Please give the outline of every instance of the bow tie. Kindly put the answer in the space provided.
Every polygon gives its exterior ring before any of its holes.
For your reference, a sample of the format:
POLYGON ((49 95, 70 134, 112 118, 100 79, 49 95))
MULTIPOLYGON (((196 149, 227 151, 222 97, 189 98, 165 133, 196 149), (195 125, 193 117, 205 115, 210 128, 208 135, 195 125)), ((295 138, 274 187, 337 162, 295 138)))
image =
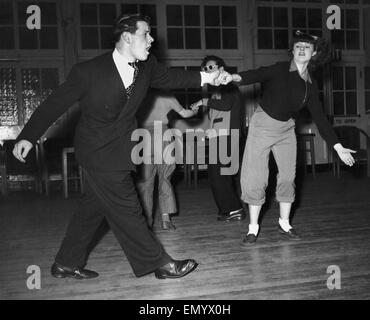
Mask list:
POLYGON ((135 69, 137 69, 137 63, 135 62, 128 62, 129 65, 135 69))

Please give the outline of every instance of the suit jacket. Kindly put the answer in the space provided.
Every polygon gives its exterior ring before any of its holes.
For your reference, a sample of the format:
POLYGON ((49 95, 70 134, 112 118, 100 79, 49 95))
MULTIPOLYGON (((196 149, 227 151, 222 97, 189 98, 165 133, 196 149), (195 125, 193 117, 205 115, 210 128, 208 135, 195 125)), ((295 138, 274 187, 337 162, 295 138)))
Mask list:
POLYGON ((158 63, 155 57, 151 55, 147 60, 138 63, 139 70, 133 91, 128 99, 125 88, 113 60, 112 51, 88 61, 77 64, 73 67, 65 82, 36 109, 16 140, 26 139, 34 144, 53 122, 57 119, 74 103, 79 101, 81 112, 81 117, 76 128, 74 143, 77 160, 83 167, 93 170, 101 171, 134 170, 134 166, 131 160, 131 150, 134 144, 131 140, 131 134, 137 127, 135 116, 137 110, 146 94, 149 87, 162 88, 177 88, 196 87, 200 86, 201 80, 200 73, 195 71, 171 70, 158 63))

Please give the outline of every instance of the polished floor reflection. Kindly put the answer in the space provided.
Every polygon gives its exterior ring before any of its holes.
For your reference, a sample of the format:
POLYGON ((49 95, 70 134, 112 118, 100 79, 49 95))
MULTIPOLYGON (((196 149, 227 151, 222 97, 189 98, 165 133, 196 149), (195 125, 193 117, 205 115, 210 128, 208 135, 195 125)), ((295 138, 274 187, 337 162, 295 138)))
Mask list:
POLYGON ((157 230, 157 234, 167 250, 175 258, 195 258, 199 263, 198 269, 186 277, 176 280, 157 280, 152 274, 138 279, 134 276, 124 255, 111 232, 107 233, 90 255, 87 267, 100 273, 100 277, 85 282, 69 279, 56 279, 50 276, 49 269, 63 236, 66 225, 76 205, 77 195, 65 201, 61 192, 52 194, 49 198, 30 192, 13 192, 6 198, 1 198, 0 217, 0 299, 7 299, 231 299, 370 299, 370 193, 370 180, 366 178, 355 178, 348 172, 344 172, 341 178, 334 178, 330 172, 317 173, 315 180, 309 174, 299 186, 298 201, 294 216, 293 224, 302 235, 303 240, 294 242, 282 239, 277 231, 278 205, 272 200, 265 210, 257 245, 245 248, 241 246, 242 237, 248 225, 248 221, 228 223, 216 221, 216 209, 206 179, 201 179, 199 188, 188 187, 180 181, 176 186, 181 214, 173 219, 178 229, 172 232, 157 230), (30 264, 41 267, 41 290, 31 290, 27 289, 27 268, 30 264), (340 289, 329 290, 327 285, 337 285, 340 289))

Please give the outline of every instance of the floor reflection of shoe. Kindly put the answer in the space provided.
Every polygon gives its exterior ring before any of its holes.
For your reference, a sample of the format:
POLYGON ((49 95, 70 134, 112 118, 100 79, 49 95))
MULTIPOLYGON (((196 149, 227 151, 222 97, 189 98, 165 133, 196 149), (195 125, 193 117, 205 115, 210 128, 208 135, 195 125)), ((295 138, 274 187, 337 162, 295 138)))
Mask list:
POLYGON ((173 260, 163 266, 154 271, 156 279, 164 279, 168 278, 171 279, 180 278, 188 274, 196 269, 197 265, 198 265, 196 261, 192 259, 189 259, 180 261, 173 260))
POLYGON ((219 214, 217 218, 218 221, 235 221, 233 220, 239 221, 244 220, 246 216, 243 208, 241 208, 241 209, 225 213, 219 214))
POLYGON ((257 236, 252 233, 247 235, 246 235, 243 240, 242 243, 243 245, 248 246, 254 245, 256 244, 257 236))
POLYGON ((176 226, 171 222, 173 221, 162 221, 162 229, 165 230, 176 230, 176 226))

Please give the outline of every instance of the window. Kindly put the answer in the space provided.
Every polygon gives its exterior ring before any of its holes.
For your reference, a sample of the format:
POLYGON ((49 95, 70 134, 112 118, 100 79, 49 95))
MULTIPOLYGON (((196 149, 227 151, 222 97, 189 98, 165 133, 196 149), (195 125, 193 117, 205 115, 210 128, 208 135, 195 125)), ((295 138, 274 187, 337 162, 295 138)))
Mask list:
POLYGON ((360 25, 359 20, 360 18, 359 9, 351 8, 352 9, 347 8, 341 10, 341 21, 342 29, 331 30, 331 34, 332 42, 336 48, 341 49, 353 50, 360 49, 360 25))
POLYGON ((112 35, 112 25, 117 15, 115 3, 106 3, 102 4, 92 3, 81 3, 80 6, 81 38, 81 49, 108 49, 113 48, 114 45, 112 35))
POLYGON ((258 43, 258 49, 288 49, 289 44, 288 25, 288 9, 285 7, 257 7, 258 43))
POLYGON ((357 84, 356 67, 352 66, 336 66, 332 68, 333 98, 333 102, 334 116, 354 116, 358 115, 357 106, 357 84))
POLYGON ((297 30, 311 34, 320 37, 322 36, 322 8, 307 8, 301 7, 299 8, 292 8, 292 20, 293 34, 297 30))
MULTIPOLYGON (((122 4, 121 7, 121 13, 125 13, 130 14, 139 13, 146 16, 150 17, 151 32, 150 33, 152 37, 156 40, 157 38, 157 20, 156 9, 156 5, 150 4, 122 4)), ((156 42, 154 42, 155 46, 156 42)))
POLYGON ((53 91, 58 85, 58 68, 21 68, 22 92, 22 101, 24 116, 24 122, 27 122, 30 117, 34 111, 53 91))
POLYGON ((58 85, 59 81, 59 75, 58 68, 53 68, 17 67, 8 67, 0 66, 0 95, 2 98, 0 101, 0 122, 2 126, 23 125, 30 117, 33 112, 39 105, 43 101, 53 92, 58 85))
POLYGON ((236 6, 227 6, 207 5, 203 7, 198 5, 166 5, 167 29, 167 39, 168 49, 238 49, 237 16, 236 6))
POLYGON ((55 2, 27 1, 14 2, 12 1, 2 1, 0 4, 0 50, 19 49, 30 50, 49 49, 53 50, 59 48, 59 35, 58 28, 57 7, 55 2), (40 7, 41 15, 41 29, 35 29, 29 30, 26 24, 30 14, 27 14, 27 8, 31 5, 37 5, 40 7), (17 37, 20 41, 15 41, 17 37))
POLYGON ((169 49, 201 49, 200 14, 200 7, 195 5, 166 5, 167 27, 167 41, 169 49))
POLYGON ((17 99, 16 76, 16 68, 0 68, 0 97, 1 95, 0 104, 0 125, 5 126, 18 125, 18 114, 17 99))
POLYGON ((370 113, 370 66, 366 66, 364 69, 365 77, 365 107, 366 113, 370 113))
POLYGON ((205 35, 205 49, 238 49, 237 32, 237 25, 236 6, 204 6, 205 35))

